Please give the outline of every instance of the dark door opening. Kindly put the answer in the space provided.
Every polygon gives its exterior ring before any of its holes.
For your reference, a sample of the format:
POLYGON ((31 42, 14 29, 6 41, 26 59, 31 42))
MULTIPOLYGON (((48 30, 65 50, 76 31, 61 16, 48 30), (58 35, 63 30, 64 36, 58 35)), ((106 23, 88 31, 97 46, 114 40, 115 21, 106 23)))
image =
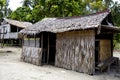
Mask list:
POLYGON ((48 48, 47 45, 48 47, 48 37, 47 33, 42 33, 41 36, 41 47, 43 51, 42 52, 42 64, 46 64, 47 62, 47 54, 48 50, 47 52, 48 48))
POLYGON ((101 41, 97 40, 95 42, 95 66, 97 66, 99 62, 99 52, 100 46, 100 42, 101 41))
POLYGON ((43 33, 41 37, 42 41, 43 40, 42 42, 43 46, 42 44, 43 48, 42 59, 42 64, 47 64, 54 65, 55 64, 55 60, 56 46, 56 34, 52 33, 43 33))
POLYGON ((49 59, 48 64, 50 64, 54 65, 55 63, 55 59, 56 47, 56 34, 50 34, 49 37, 49 59))

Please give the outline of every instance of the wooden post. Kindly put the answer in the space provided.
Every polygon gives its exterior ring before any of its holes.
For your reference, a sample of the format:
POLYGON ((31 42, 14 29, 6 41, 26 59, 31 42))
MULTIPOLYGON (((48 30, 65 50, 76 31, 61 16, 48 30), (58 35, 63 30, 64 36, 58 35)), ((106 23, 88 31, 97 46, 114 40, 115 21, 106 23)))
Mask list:
POLYGON ((0 28, 0 46, 2 46, 1 42, 2 44, 2 42, 1 38, 2 40, 1 35, 2 33, 0 28))
POLYGON ((3 28, 3 32, 2 43, 2 49, 4 46, 4 37, 5 29, 5 25, 3 28))
POLYGON ((47 56, 47 65, 49 62, 49 32, 48 34, 48 45, 47 56))
POLYGON ((23 48, 24 44, 24 34, 22 37, 21 44, 23 45, 21 45, 23 48))
MULTIPOLYGON (((44 50, 43 50, 43 34, 41 34, 41 52, 42 52, 42 55, 41 56, 44 54, 44 50)), ((41 63, 41 65, 43 64, 41 63)), ((41 60, 43 60, 41 59, 41 60)), ((41 62, 43 62, 41 61, 41 62)))
POLYGON ((36 46, 36 35, 34 35, 35 43, 35 48, 36 46))
POLYGON ((18 39, 20 40, 19 46, 22 47, 21 45, 22 43, 22 38, 18 39))
POLYGON ((12 46, 12 40, 10 38, 10 46, 12 46))
POLYGON ((28 36, 28 42, 29 42, 28 44, 31 48, 30 42, 30 38, 28 36))
POLYGON ((19 46, 21 47, 22 41, 21 37, 20 39, 17 40, 19 40, 18 45, 19 46))
POLYGON ((6 40, 8 41, 8 46, 10 46, 9 41, 10 40, 6 40))
POLYGON ((111 40, 111 57, 113 57, 113 51, 114 47, 113 42, 113 35, 112 33, 111 40))
POLYGON ((17 28, 17 32, 20 32, 18 30, 18 26, 17 28))
POLYGON ((1 33, 0 36, 0 47, 2 47, 1 43, 2 43, 1 37, 1 33))
POLYGON ((8 40, 5 41, 7 41, 6 45, 9 46, 9 44, 8 40))
MULTIPOLYGON (((16 41, 17 43, 15 44, 19 46, 21 42, 20 41, 19 37, 16 38, 18 38, 18 43, 16 39, 16 41)), ((17 36, 18 36, 19 28, 17 26, 17 36)))

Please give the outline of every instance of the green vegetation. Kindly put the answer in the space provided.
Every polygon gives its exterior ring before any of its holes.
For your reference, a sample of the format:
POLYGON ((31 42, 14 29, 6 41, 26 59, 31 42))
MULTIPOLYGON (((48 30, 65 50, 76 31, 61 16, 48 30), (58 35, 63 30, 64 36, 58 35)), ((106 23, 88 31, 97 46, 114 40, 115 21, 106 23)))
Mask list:
POLYGON ((120 17, 119 12, 120 14, 119 9, 120 9, 119 6, 120 4, 116 3, 118 2, 115 3, 111 0, 23 0, 23 2, 21 3, 23 3, 22 7, 17 8, 17 9, 10 14, 9 17, 10 18, 22 21, 28 21, 33 23, 37 22, 42 19, 46 17, 60 17, 75 16, 84 15, 97 12, 100 11, 108 9, 111 9, 112 10, 113 18, 114 16, 115 25, 120 25, 118 18, 117 20, 116 18, 120 17))
POLYGON ((9 16, 9 14, 13 11, 11 11, 9 7, 8 9, 9 1, 10 0, 0 0, 0 23, 2 19, 3 18, 9 16))
POLYGON ((114 40, 114 50, 119 50, 120 48, 120 43, 116 42, 116 40, 114 40))
POLYGON ((46 17, 60 17, 75 16, 84 15, 97 12, 100 11, 108 9, 111 9, 112 11, 114 22, 116 26, 120 26, 120 22, 119 24, 120 18, 120 4, 116 2, 114 4, 113 0, 23 0, 22 3, 23 3, 22 7, 17 8, 15 11, 11 12, 11 11, 8 7, 9 3, 9 0, 0 0, 0 19, 4 18, 2 17, 7 17, 9 18, 18 20, 23 21, 28 21, 33 23, 37 22, 42 19, 46 17))

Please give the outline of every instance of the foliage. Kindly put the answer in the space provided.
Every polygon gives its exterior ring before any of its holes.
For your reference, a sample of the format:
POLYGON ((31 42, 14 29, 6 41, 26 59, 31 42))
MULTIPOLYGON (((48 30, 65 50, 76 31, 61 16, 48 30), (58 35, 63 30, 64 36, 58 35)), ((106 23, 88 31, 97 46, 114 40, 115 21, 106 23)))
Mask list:
POLYGON ((0 0, 0 22, 1 20, 1 19, 9 15, 10 12, 11 14, 11 11, 8 7, 9 3, 8 5, 9 1, 10 0, 0 0))
MULTIPOLYGON (((19 8, 12 12, 10 16, 8 17, 10 18, 19 20, 24 21, 29 21, 33 23, 34 23, 46 17, 60 17, 75 16, 88 14, 100 11, 107 9, 111 9, 112 10, 113 20, 116 26, 120 26, 120 22, 119 24, 120 18, 120 4, 112 2, 114 1, 112 0, 23 0, 23 6, 19 8)), ((0 16, 2 16, 1 14, 0 16)))
POLYGON ((95 12, 101 11, 105 9, 106 9, 106 7, 102 0, 97 0, 90 3, 90 8, 95 11, 97 11, 95 12))
MULTIPOLYGON (((111 8, 112 14, 113 19, 114 23, 115 26, 120 27, 120 3, 116 2, 115 2, 111 8)), ((116 40, 116 43, 120 43, 120 33, 114 35, 114 40, 116 40)))
POLYGON ((120 27, 120 4, 116 2, 115 2, 111 8, 112 12, 113 20, 115 25, 119 27, 120 27))
POLYGON ((32 16, 31 9, 29 7, 26 6, 22 7, 16 8, 18 9, 11 13, 11 15, 9 17, 16 20, 25 21, 32 21, 32 16))
MULTIPOLYGON (((12 12, 13 13, 9 16, 10 18, 20 20, 33 22, 33 23, 38 21, 44 18, 45 17, 60 17, 75 16, 88 14, 90 11, 89 9, 88 11, 88 7, 90 10, 90 7, 92 11, 92 9, 96 10, 94 9, 98 10, 98 7, 101 7, 102 3, 102 1, 97 0, 96 4, 95 1, 91 0, 25 0, 23 1, 23 5, 20 10, 20 8, 19 7, 16 11, 12 12), (28 14, 27 14, 26 13, 26 12, 28 9, 29 6, 29 9, 28 14), (30 11, 32 12, 29 13, 29 11, 30 11), (97 9, 95 8, 96 6, 97 8, 97 9), (24 10, 21 10, 23 9, 24 7, 24 10), (25 17, 23 18, 22 18, 23 16, 25 17), (26 15, 25 15, 23 14, 26 14, 26 15), (26 16, 27 15, 27 18, 26 16)), ((103 10, 104 9, 103 7, 99 10, 103 10)))

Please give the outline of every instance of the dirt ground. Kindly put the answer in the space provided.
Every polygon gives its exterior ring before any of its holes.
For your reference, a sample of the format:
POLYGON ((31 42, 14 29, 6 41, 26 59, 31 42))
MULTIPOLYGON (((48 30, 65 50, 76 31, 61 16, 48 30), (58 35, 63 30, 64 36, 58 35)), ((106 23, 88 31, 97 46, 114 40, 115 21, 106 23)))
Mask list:
MULTIPOLYGON (((67 70, 59 68, 52 66, 42 66, 42 67, 34 65, 27 63, 21 62, 20 59, 21 48, 5 47, 7 48, 0 48, 0 80, 120 80, 120 73, 118 73, 114 71, 111 70, 110 73, 106 72, 107 73, 99 73, 96 75, 91 76, 86 74, 73 71, 69 70, 67 70), (10 52, 11 51, 13 52, 10 52)), ((120 53, 118 52, 114 52, 114 55, 119 57, 120 59, 120 53)))

